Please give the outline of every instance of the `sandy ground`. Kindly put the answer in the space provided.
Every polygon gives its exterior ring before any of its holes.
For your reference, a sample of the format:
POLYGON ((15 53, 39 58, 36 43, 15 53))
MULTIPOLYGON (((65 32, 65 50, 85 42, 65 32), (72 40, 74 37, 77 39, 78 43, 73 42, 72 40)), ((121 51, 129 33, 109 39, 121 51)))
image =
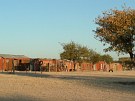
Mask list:
POLYGON ((69 72, 71 73, 63 72, 59 72, 57 73, 53 72, 49 73, 45 72, 42 75, 39 73, 34 74, 34 72, 30 72, 26 74, 25 72, 17 72, 14 74, 10 74, 6 72, 2 73, 0 73, 0 101, 135 101, 135 71, 126 71, 122 72, 93 72, 69 72))

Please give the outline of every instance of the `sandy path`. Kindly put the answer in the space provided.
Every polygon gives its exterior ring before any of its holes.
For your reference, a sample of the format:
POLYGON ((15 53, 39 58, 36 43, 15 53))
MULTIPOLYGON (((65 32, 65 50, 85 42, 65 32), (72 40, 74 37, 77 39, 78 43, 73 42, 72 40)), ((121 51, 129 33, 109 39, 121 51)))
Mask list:
POLYGON ((14 74, 16 75, 10 74, 6 74, 0 73, 0 101, 135 101, 135 72, 116 72, 112 73, 104 72, 76 72, 66 73, 62 72, 56 73, 43 73, 41 76, 38 72, 37 74, 31 73, 26 74, 21 72, 19 73, 14 74))

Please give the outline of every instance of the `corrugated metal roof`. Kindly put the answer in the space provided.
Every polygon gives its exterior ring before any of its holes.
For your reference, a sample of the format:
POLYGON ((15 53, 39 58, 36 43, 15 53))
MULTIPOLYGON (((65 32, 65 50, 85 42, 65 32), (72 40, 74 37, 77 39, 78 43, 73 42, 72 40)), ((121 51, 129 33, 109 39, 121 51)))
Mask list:
POLYGON ((5 54, 0 54, 0 57, 7 58, 30 58, 24 55, 17 55, 5 54))

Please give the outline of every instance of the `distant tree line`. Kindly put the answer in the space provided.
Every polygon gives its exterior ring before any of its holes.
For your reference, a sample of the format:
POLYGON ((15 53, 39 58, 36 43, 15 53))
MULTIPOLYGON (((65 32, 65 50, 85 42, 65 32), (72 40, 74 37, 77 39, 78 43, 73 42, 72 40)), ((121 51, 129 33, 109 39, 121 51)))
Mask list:
POLYGON ((61 53, 60 54, 60 58, 63 59, 71 60, 75 62, 79 62, 80 63, 84 61, 87 62, 97 63, 99 61, 104 61, 108 63, 112 62, 113 60, 113 58, 108 54, 106 54, 102 55, 98 53, 92 49, 87 48, 89 47, 83 46, 72 41, 68 43, 63 43, 61 44, 63 48, 63 52, 61 53))

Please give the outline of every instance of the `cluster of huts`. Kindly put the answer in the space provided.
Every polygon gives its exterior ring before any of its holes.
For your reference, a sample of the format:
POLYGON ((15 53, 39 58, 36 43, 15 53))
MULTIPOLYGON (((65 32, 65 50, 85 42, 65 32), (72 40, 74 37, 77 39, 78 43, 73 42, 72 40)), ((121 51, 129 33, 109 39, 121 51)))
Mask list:
POLYGON ((111 71, 109 70, 118 71, 122 71, 123 69, 122 65, 119 63, 114 63, 108 64, 104 61, 99 61, 98 63, 94 64, 93 64, 89 62, 84 62, 80 63, 68 60, 52 59, 32 59, 26 56, 22 55, 14 55, 4 54, 0 54, 0 70, 5 71, 11 71, 15 70, 22 71, 26 70, 31 71, 39 71, 54 72, 67 71, 65 72, 74 71, 111 71))

